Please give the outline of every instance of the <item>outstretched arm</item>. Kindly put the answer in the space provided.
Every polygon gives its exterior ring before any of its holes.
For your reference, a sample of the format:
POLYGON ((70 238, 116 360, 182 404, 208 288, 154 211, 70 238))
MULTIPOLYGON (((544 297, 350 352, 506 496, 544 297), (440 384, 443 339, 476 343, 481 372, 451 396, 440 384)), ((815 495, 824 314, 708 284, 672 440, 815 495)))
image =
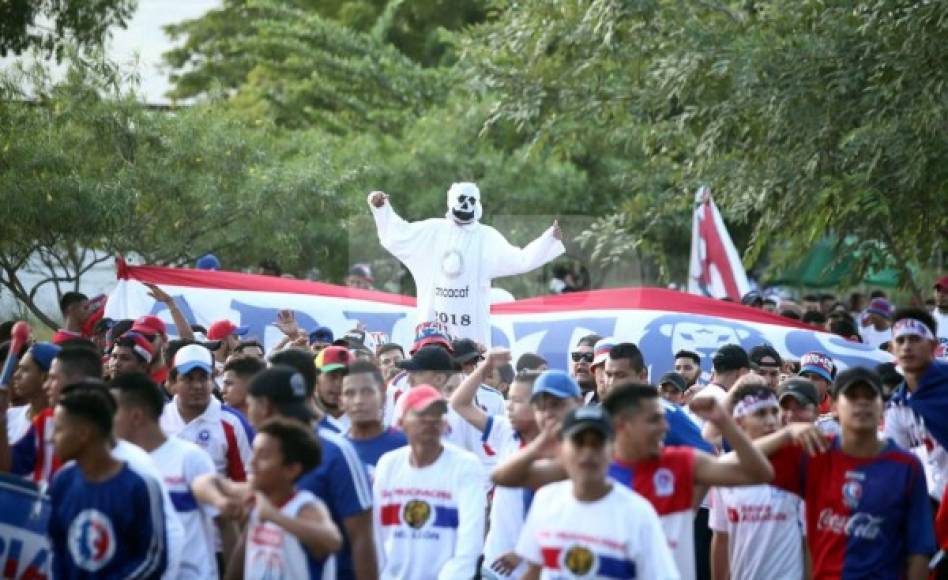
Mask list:
POLYGON ((380 191, 376 191, 369 194, 368 201, 377 228, 380 244, 411 269, 411 261, 416 260, 421 256, 430 261, 431 257, 430 252, 435 250, 429 242, 432 231, 428 226, 428 222, 408 222, 401 218, 394 210, 389 200, 388 195, 380 191))
POLYGON ((707 397, 692 399, 691 406, 692 410, 719 430, 734 450, 737 458, 737 462, 726 462, 702 452, 695 452, 695 481, 700 484, 709 486, 746 485, 770 482, 774 477, 774 470, 767 458, 760 450, 755 447, 750 439, 737 425, 732 417, 716 399, 707 397))
POLYGON ((562 236, 557 221, 542 234, 522 249, 511 244, 498 232, 493 228, 485 227, 484 231, 487 237, 483 251, 492 258, 490 262, 490 274, 492 278, 521 274, 540 267, 556 258, 565 252, 565 248, 561 240, 562 236))
POLYGON ((550 451, 558 446, 558 440, 555 427, 548 427, 543 429, 538 437, 520 451, 514 454, 495 468, 491 475, 492 480, 498 485, 509 487, 524 487, 536 489, 546 484, 566 479, 568 474, 556 458, 550 458, 554 453, 550 451))

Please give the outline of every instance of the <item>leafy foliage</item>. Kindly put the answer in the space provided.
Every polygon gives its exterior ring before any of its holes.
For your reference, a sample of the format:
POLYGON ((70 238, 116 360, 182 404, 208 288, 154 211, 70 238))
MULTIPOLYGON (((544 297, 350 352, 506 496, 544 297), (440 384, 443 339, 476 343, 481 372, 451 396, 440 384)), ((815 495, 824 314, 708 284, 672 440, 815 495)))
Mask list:
POLYGON ((69 46, 77 46, 85 48, 95 48, 101 46, 110 28, 114 26, 125 27, 133 12, 137 2, 130 0, 64 1, 56 0, 7 0, 0 3, 0 56, 6 56, 10 53, 19 54, 35 49, 46 56, 55 56, 57 61, 63 58, 69 46))

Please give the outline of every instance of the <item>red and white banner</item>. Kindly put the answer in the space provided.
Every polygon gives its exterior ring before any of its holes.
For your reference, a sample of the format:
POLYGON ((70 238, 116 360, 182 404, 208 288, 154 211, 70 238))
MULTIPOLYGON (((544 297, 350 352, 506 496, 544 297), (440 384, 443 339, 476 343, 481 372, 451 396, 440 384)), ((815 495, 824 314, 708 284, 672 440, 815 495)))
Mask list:
MULTIPOLYGON (((593 333, 639 344, 654 378, 673 367, 673 354, 681 348, 701 353, 705 370, 710 370, 710 356, 723 344, 736 343, 747 349, 768 342, 786 358, 799 359, 805 352, 820 351, 832 357, 840 366, 873 365, 889 359, 885 353, 756 309, 684 293, 654 288, 627 288, 547 296, 494 305, 491 310, 492 345, 510 347, 515 357, 528 351, 543 355, 554 368, 567 369, 570 348, 580 337, 593 333)), ((248 335, 258 338, 269 348, 283 336, 273 324, 280 309, 292 309, 301 327, 309 331, 327 325, 338 337, 362 322, 368 331, 386 335, 399 344, 411 345, 414 329, 413 298, 301 280, 248 274, 119 264, 118 283, 107 300, 106 315, 116 320, 154 313, 169 323, 169 333, 176 333, 165 306, 152 300, 142 282, 157 284, 173 296, 188 321, 206 326, 225 318, 250 329, 248 335)))
POLYGON ((718 298, 728 297, 738 302, 751 289, 740 257, 729 235, 720 213, 713 200, 710 190, 706 187, 701 187, 696 194, 696 206, 693 216, 693 226, 688 289, 689 293, 718 298))

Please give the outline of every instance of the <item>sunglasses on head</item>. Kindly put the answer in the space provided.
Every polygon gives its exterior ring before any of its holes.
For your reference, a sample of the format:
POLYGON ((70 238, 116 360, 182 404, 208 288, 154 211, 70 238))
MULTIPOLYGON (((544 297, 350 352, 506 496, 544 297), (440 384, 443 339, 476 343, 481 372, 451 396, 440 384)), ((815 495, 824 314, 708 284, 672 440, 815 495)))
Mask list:
POLYGON ((571 357, 573 362, 581 362, 592 363, 594 359, 594 354, 591 352, 572 352, 571 357))

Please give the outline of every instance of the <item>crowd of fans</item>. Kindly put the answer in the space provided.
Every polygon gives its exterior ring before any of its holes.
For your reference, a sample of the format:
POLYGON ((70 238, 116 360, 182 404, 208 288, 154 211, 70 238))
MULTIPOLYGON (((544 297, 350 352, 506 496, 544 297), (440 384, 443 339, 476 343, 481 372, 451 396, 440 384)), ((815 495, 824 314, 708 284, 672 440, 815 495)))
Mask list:
MULTIPOLYGON (((452 339, 438 323, 419 325, 413 344, 373 343, 361 327, 338 337, 328 328, 301 329, 289 310, 273 321, 286 337, 268 351, 231 320, 191 326, 163 289, 151 285, 151 296, 167 305, 177 338, 155 315, 117 321, 101 318, 101 304, 71 292, 60 301, 64 324, 51 341, 24 344, 9 390, 0 390, 0 470, 47 487, 52 507, 48 532, 54 578, 593 578, 925 578, 939 573, 940 546, 948 545, 948 510, 940 510, 948 471, 948 364, 941 360, 948 332, 948 276, 936 283, 932 308, 894 307, 882 296, 845 305, 823 296, 806 296, 799 306, 750 294, 742 301, 891 352, 891 364, 841 370, 828 352, 812 352, 792 362, 768 344, 722 346, 707 362, 696 352, 675 352, 673 368, 651 369, 637 345, 620 337, 583 336, 571 349, 568 371, 555 370, 538 354, 485 348, 468 339, 452 339)), ((0 358, 9 355, 11 322, 0 327, 0 358)), ((372 278, 368 269, 350 274, 359 285, 372 278)))

